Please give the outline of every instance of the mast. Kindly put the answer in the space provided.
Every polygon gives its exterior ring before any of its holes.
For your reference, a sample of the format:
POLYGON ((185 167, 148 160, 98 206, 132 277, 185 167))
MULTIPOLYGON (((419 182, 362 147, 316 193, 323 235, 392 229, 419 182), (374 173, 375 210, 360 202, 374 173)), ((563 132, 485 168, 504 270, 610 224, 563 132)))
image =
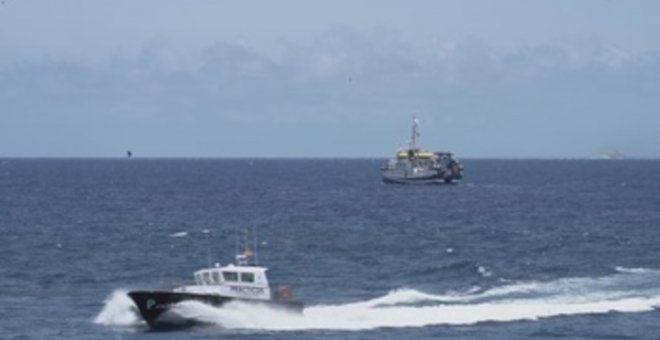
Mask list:
POLYGON ((207 239, 206 256, 207 254, 207 264, 209 268, 211 267, 212 263, 211 257, 211 253, 210 246, 211 242, 210 235, 207 239))
POLYGON ((257 231, 256 226, 254 226, 253 233, 253 239, 254 257, 254 264, 257 265, 258 265, 258 253, 257 248, 258 244, 257 237, 257 231))
POLYGON ((240 235, 237 231, 236 252, 235 258, 237 265, 245 266, 256 265, 258 260, 256 255, 257 247, 257 243, 256 226, 253 232, 253 248, 250 249, 249 228, 245 228, 241 239, 240 235), (254 263, 249 259, 254 258, 254 263))
POLYGON ((411 139, 409 145, 409 149, 416 150, 417 148, 417 140, 420 135, 419 130, 418 124, 419 122, 415 114, 413 114, 413 122, 411 134, 411 139))
POLYGON ((237 226, 236 230, 236 234, 235 249, 235 256, 238 256, 240 253, 240 233, 237 226))

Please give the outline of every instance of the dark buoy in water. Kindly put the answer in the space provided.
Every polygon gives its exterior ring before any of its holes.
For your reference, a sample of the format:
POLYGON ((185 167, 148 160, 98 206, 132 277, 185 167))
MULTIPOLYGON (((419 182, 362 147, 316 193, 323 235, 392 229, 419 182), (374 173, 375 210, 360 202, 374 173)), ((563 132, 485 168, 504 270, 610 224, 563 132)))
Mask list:
POLYGON ((128 150, 126 153, 127 158, 132 158, 132 154, 133 155, 131 150, 128 150))

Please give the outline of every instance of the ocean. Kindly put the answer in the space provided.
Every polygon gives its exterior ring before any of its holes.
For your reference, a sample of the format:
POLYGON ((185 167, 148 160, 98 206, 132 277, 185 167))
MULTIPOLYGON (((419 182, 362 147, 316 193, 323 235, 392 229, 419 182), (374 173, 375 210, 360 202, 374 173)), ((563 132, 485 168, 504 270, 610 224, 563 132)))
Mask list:
POLYGON ((658 339, 660 331, 660 160, 463 160, 466 178, 458 185, 409 186, 380 183, 380 159, 132 159, 0 159, 0 339, 426 339, 433 338, 468 339, 658 339), (259 264, 269 267, 270 282, 291 285, 294 297, 306 303, 302 316, 238 304, 221 309, 204 306, 189 306, 181 311, 210 325, 171 332, 151 332, 134 314, 126 292, 133 289, 169 289, 192 280, 192 273, 212 262, 227 263, 233 259, 237 235, 244 230, 256 231, 259 264))

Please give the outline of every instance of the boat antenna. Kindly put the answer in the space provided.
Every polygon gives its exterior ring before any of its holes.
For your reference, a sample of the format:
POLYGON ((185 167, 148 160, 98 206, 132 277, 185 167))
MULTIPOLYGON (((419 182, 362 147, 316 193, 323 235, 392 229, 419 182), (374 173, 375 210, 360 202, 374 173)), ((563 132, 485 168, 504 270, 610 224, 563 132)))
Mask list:
POLYGON ((417 140, 420 135, 419 130, 418 124, 419 122, 416 116, 416 114, 413 114, 412 117, 413 118, 413 122, 411 134, 411 138, 409 146, 409 148, 415 150, 417 147, 417 140))
MULTIPOLYGON (((249 228, 245 228, 242 237, 241 237, 240 233, 237 228, 236 253, 236 257, 235 255, 237 265, 245 266, 246 265, 251 265, 250 258, 255 255, 255 251, 251 250, 249 244, 250 243, 249 236, 249 228)), ((255 239, 256 241, 256 234, 255 239)))
POLYGON ((258 255, 257 248, 258 244, 257 239, 257 228, 258 227, 254 226, 253 233, 253 238, 254 256, 254 264, 257 265, 258 265, 258 255))
POLYGON ((212 266, 211 255, 211 230, 209 229, 203 229, 202 232, 203 234, 207 234, 207 244, 206 249, 207 261, 208 267, 211 267, 212 266))
POLYGON ((237 226, 236 230, 235 251, 235 255, 241 254, 240 253, 240 235, 238 227, 237 226))
POLYGON ((207 264, 209 268, 212 266, 211 260, 210 247, 210 238, 209 238, 207 246, 207 264))

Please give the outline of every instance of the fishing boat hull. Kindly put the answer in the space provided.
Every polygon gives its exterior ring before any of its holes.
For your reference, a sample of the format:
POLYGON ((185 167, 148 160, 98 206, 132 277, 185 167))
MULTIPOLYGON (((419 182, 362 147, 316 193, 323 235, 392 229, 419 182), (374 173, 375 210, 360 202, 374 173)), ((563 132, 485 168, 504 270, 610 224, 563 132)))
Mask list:
POLYGON ((438 171, 432 170, 424 170, 415 172, 409 171, 403 171, 396 169, 383 169, 382 179, 384 183, 407 184, 455 184, 463 177, 458 173, 454 173, 444 174, 438 171))
POLYGON ((221 307, 231 301, 239 301, 253 304, 262 305, 293 313, 302 313, 304 303, 297 301, 269 300, 258 300, 237 298, 218 295, 189 293, 183 292, 159 291, 132 291, 127 294, 134 302, 138 310, 140 315, 152 329, 164 330, 182 328, 193 326, 202 323, 198 320, 194 319, 189 319, 179 315, 172 315, 172 313, 168 313, 174 305, 181 302, 188 301, 197 301, 215 307, 221 307))
POLYGON ((384 183, 403 184, 431 185, 446 184, 455 184, 458 182, 453 180, 437 177, 416 178, 414 177, 392 176, 383 175, 382 179, 384 183))

